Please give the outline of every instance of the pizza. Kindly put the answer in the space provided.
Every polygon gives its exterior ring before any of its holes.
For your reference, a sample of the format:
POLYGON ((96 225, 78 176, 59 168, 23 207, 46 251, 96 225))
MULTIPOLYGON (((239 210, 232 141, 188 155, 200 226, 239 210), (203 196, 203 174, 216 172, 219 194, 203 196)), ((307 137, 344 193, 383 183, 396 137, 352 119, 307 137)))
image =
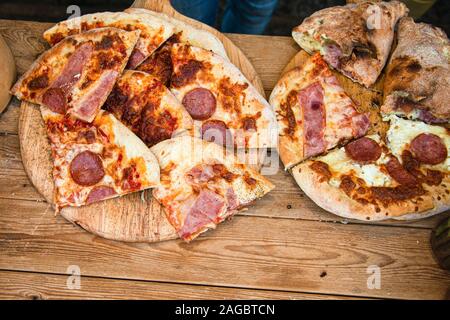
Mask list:
POLYGON ((147 73, 153 76, 161 81, 165 86, 169 87, 172 75, 173 69, 172 59, 171 54, 171 49, 173 44, 182 42, 180 41, 179 32, 173 35, 159 48, 147 59, 136 69, 138 70, 147 73))
POLYGON ((315 203, 326 210, 343 217, 369 221, 383 220, 389 218, 405 220, 424 218, 450 209, 449 178, 449 132, 441 128, 436 132, 430 127, 430 131, 440 134, 425 133, 420 129, 409 132, 407 140, 398 131, 405 133, 416 125, 396 127, 397 123, 390 127, 388 137, 390 145, 386 145, 378 135, 365 136, 327 154, 304 162, 294 167, 291 172, 299 186, 315 203), (399 149, 392 147, 397 144, 403 146, 399 149))
POLYGON ((208 50, 184 44, 174 44, 171 48, 171 55, 173 66, 173 71, 170 83, 170 89, 195 121, 196 134, 206 140, 215 142, 222 145, 233 146, 240 148, 268 148, 275 147, 277 141, 276 120, 272 108, 253 86, 236 67, 222 57, 208 50))
POLYGON ((46 41, 51 45, 55 45, 67 36, 72 35, 94 29, 105 27, 112 27, 122 29, 128 31, 140 30, 140 36, 130 57, 127 68, 134 69, 146 59, 163 43, 174 33, 174 26, 168 22, 155 16, 150 19, 146 19, 129 13, 121 12, 103 12, 99 13, 89 14, 63 21, 57 24, 45 32, 43 36, 46 41))
POLYGON ((384 87, 385 101, 381 110, 384 115, 395 114, 412 119, 420 120, 430 123, 450 123, 450 109, 448 105, 450 98, 450 43, 446 34, 440 29, 424 23, 416 23, 410 18, 404 18, 399 22, 398 33, 398 43, 387 67, 386 77, 384 87))
POLYGON ((317 53, 311 57, 300 67, 295 68, 283 75, 273 90, 269 101, 277 115, 279 134, 279 151, 280 157, 287 169, 306 159, 323 153, 346 141, 365 135, 371 123, 367 114, 358 112, 352 99, 346 94, 320 54, 317 53))
POLYGON ((174 32, 179 40, 179 42, 209 50, 221 56, 226 59, 228 59, 226 51, 222 42, 215 35, 210 32, 196 28, 186 23, 165 14, 141 8, 129 8, 124 11, 135 15, 147 20, 151 20, 156 17, 174 26, 174 32))
POLYGON ((149 147, 180 134, 192 134, 193 126, 193 120, 183 106, 168 89, 157 79, 150 75, 143 72, 127 70, 123 74, 118 80, 113 90, 102 108, 111 113, 131 130, 149 147))
POLYGON ((304 20, 302 24, 293 29, 292 35, 295 41, 308 53, 319 52, 330 65, 352 80, 369 87, 375 83, 381 72, 389 56, 394 36, 394 29, 399 19, 407 15, 408 11, 407 6, 398 1, 382 2, 366 1, 355 4, 350 4, 328 8, 318 11, 304 20))
POLYGON ((51 153, 53 161, 54 200, 57 210, 69 206, 80 206, 142 190, 156 186, 159 182, 159 175, 160 169, 156 158, 144 143, 127 128, 106 111, 100 110, 92 123, 88 123, 75 118, 68 114, 64 115, 54 112, 45 106, 41 106, 41 113, 44 120, 51 146, 51 153))
POLYGON ((247 166, 239 163, 233 153, 228 152, 217 144, 189 136, 183 136, 164 141, 151 148, 158 160, 161 167, 161 184, 153 190, 153 196, 163 207, 169 221, 183 240, 190 241, 209 229, 214 228, 227 218, 246 207, 255 200, 267 194, 274 186, 265 178, 247 166))
POLYGON ((408 10, 405 5, 397 1, 383 2, 361 1, 355 4, 325 9, 315 13, 292 31, 294 39, 311 57, 305 62, 283 75, 272 92, 270 103, 274 107, 279 125, 280 143, 278 150, 282 161, 304 193, 323 209, 342 217, 370 221, 390 219, 407 220, 424 218, 450 209, 450 132, 447 126, 450 114, 448 105, 449 79, 449 40, 443 31, 429 25, 418 23, 407 17, 408 10), (348 95, 327 67, 326 63, 350 79, 366 87, 345 85, 348 95), (375 89, 370 88, 378 79, 387 61, 386 76, 380 78, 384 83, 383 92, 374 93, 375 89), (398 23, 397 41, 392 51, 395 28, 398 23), (362 106, 367 113, 357 112, 362 106), (371 89, 374 94, 366 94, 371 89))
POLYGON ((135 45, 139 38, 140 31, 126 31, 115 28, 101 28, 91 30, 83 33, 67 37, 56 45, 44 53, 33 63, 31 67, 19 80, 10 91, 20 99, 47 107, 52 111, 62 114, 68 113, 81 120, 88 122, 92 122, 111 91, 117 79, 124 69, 135 45))

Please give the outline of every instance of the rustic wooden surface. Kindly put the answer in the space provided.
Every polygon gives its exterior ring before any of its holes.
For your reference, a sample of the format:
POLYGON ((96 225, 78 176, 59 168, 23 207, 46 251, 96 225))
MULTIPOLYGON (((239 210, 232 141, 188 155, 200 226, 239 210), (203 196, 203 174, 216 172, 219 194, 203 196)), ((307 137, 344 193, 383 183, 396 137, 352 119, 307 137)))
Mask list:
MULTIPOLYGON (((178 240, 149 244, 110 241, 90 234, 59 216, 55 216, 49 204, 33 187, 26 175, 21 161, 18 131, 19 102, 14 98, 0 119, 0 298, 175 298, 295 298, 402 298, 444 299, 449 296, 450 274, 440 269, 432 257, 429 241, 430 230, 443 215, 416 222, 391 221, 371 223, 344 220, 327 213, 316 206, 301 192, 290 175, 281 170, 269 179, 278 187, 256 204, 253 209, 188 244, 178 240), (81 290, 70 290, 66 288, 67 270, 70 265, 78 265, 81 271, 81 290), (377 264, 381 269, 381 289, 367 288, 367 267, 377 264)), ((282 71, 299 49, 289 37, 227 35, 250 60, 261 77, 266 94, 270 92, 282 71)), ((0 20, 0 32, 14 52, 19 74, 24 72, 44 46, 40 36, 49 25, 42 23, 0 20)))
MULTIPOLYGON (((78 225, 92 233, 113 240, 136 242, 136 241, 155 242, 173 239, 177 238, 177 234, 166 218, 161 206, 151 195, 151 191, 145 191, 143 195, 136 193, 119 198, 101 202, 79 208, 67 207, 61 210, 60 214, 69 221, 78 225)), ((47 202, 53 202, 54 186, 52 176, 52 163, 50 147, 45 131, 45 126, 37 106, 23 101, 21 108, 21 112, 19 120, 19 134, 22 160, 26 173, 34 186, 47 202)), ((239 68, 261 93, 265 94, 261 81, 252 65, 239 48, 234 45, 226 36, 208 26, 177 13, 171 6, 168 0, 140 0, 134 2, 133 7, 144 8, 167 14, 201 29, 206 30, 214 34, 222 41, 230 59, 239 68)))

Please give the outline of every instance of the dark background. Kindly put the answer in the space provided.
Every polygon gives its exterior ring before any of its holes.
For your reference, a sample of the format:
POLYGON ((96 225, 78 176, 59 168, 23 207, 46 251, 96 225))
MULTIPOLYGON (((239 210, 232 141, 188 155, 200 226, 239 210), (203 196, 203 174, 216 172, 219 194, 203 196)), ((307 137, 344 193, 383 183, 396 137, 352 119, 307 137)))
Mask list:
MULTIPOLYGON (((82 14, 92 13, 100 11, 120 11, 130 6, 133 0, 104 0, 90 1, 84 0, 80 1, 68 0, 8 0, 0 2, 0 18, 55 22, 65 20, 68 16, 66 12, 67 7, 72 4, 80 5, 82 14)), ((332 6, 345 4, 345 0, 280 0, 278 7, 265 34, 270 35, 289 35, 293 27, 299 24, 306 17, 320 9, 332 6)), ((438 0, 435 4, 419 21, 427 22, 442 28, 448 35, 450 32, 450 0, 438 0)), ((222 11, 226 0, 221 0, 221 9, 222 11)))

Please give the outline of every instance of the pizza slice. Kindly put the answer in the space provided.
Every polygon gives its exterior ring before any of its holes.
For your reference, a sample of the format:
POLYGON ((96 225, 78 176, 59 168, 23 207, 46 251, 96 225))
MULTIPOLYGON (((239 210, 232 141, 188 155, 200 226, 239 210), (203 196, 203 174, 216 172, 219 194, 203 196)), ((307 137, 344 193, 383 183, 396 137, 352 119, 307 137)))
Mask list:
POLYGON ((118 119, 135 133, 146 145, 150 147, 162 141, 183 133, 192 134, 193 126, 193 120, 181 104, 169 90, 157 79, 143 72, 127 70, 118 80, 113 90, 102 108, 112 113, 118 119))
POLYGON ((173 67, 171 55, 171 49, 173 44, 181 42, 180 41, 178 32, 172 36, 159 48, 147 59, 136 69, 138 70, 147 73, 155 77, 162 82, 166 86, 169 88, 173 70, 173 67))
POLYGON ((41 111, 46 127, 51 146, 51 152, 53 160, 53 176, 55 188, 54 195, 54 201, 58 210, 67 206, 80 206, 142 190, 156 186, 159 182, 159 166, 156 158, 143 142, 109 113, 101 109, 92 123, 83 122, 69 115, 63 115, 52 111, 45 106, 41 106, 41 111))
POLYGON ((111 91, 117 79, 124 69, 131 53, 139 37, 140 31, 125 31, 115 28, 103 28, 89 31, 66 38, 40 56, 14 86, 11 90, 19 99, 46 106, 53 111, 62 114, 68 113, 83 121, 92 122, 111 91))
POLYGON ((48 29, 43 35, 45 40, 52 46, 56 44, 66 37, 93 29, 107 27, 112 27, 122 29, 128 31, 141 30, 139 41, 138 40, 128 62, 127 68, 134 69, 147 58, 163 43, 174 33, 174 26, 165 20, 154 17, 150 19, 144 19, 139 16, 123 12, 103 12, 101 13, 89 14, 63 21, 48 29))
POLYGON ((399 22, 398 33, 398 44, 387 67, 384 89, 385 101, 381 109, 384 115, 395 114, 412 119, 418 119, 428 123, 450 123, 450 109, 447 104, 450 99, 450 63, 450 43, 446 34, 440 29, 424 23, 416 23, 410 18, 404 18, 399 22))
POLYGON ((124 11, 140 17, 144 19, 149 20, 156 18, 161 19, 174 26, 174 34, 177 34, 180 43, 187 44, 205 49, 210 50, 226 59, 228 59, 226 51, 222 42, 214 35, 210 32, 196 28, 185 22, 174 18, 165 14, 141 8, 129 8, 124 11))
POLYGON ((350 4, 328 8, 318 11, 304 20, 302 24, 293 29, 292 35, 295 41, 308 53, 319 52, 330 65, 351 79, 368 87, 374 84, 379 76, 388 58, 393 40, 395 26, 398 20, 408 14, 407 6, 398 1, 383 2, 369 1, 363 1, 356 4, 350 4))
POLYGON ((275 147, 277 142, 276 119, 271 107, 267 102, 235 66, 220 56, 210 51, 200 48, 182 44, 174 44, 171 49, 171 54, 173 66, 170 89, 196 122, 196 134, 209 141, 213 141, 219 144, 241 148, 256 148, 275 147))
MULTIPOLYGON (((409 154, 402 154, 400 158, 390 151, 378 135, 369 135, 354 141, 343 147, 332 151, 326 155, 303 162, 292 169, 292 173, 296 181, 303 191, 317 204, 324 209, 334 214, 347 218, 376 221, 393 218, 403 220, 424 218, 450 209, 450 196, 448 188, 450 181, 448 170, 448 165, 446 171, 439 167, 431 168, 424 166, 409 154)), ((430 152, 441 152, 439 147, 434 146, 434 139, 418 137, 418 150, 426 149, 430 152)), ((432 159, 439 159, 435 154, 432 159)))
POLYGON ((365 135, 370 125, 369 116, 365 114, 357 112, 355 105, 343 90, 323 59, 319 54, 314 54, 305 64, 286 73, 276 85, 269 100, 277 115, 279 134, 279 153, 282 161, 287 169, 308 158, 321 154, 346 141, 365 135))
POLYGON ((153 195, 162 205, 169 221, 183 240, 190 241, 202 233, 212 228, 245 207, 258 198, 263 196, 275 187, 268 180, 247 166, 238 163, 234 155, 217 144, 189 136, 183 136, 164 141, 151 148, 158 159, 161 169, 161 185, 153 190, 153 195))
POLYGON ((391 123, 386 135, 387 144, 392 153, 399 159, 411 159, 411 166, 413 161, 422 168, 439 171, 446 175, 450 174, 450 130, 440 126, 427 124, 420 121, 414 121, 408 120, 392 115, 387 119, 391 123))

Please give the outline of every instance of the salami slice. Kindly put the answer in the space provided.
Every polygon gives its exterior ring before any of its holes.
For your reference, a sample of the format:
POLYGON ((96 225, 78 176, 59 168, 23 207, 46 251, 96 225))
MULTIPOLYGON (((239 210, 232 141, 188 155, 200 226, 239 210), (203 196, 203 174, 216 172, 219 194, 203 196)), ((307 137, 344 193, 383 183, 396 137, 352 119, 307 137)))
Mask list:
POLYGON ((105 186, 98 186, 96 187, 95 187, 90 191, 86 200, 86 204, 90 204, 96 202, 97 202, 110 197, 116 194, 115 190, 111 187, 105 186))
POLYGON ((69 170, 73 180, 78 184, 82 186, 91 186, 101 181, 105 174, 102 161, 98 155, 90 151, 84 151, 80 153, 71 161, 69 170))
POLYGON ((198 120, 205 120, 210 118, 214 113, 216 109, 216 101, 215 97, 210 90, 203 88, 196 88, 187 93, 183 98, 182 103, 193 119, 198 120))
POLYGON ((381 157, 382 150, 380 146, 377 142, 372 139, 367 137, 363 137, 348 144, 345 147, 346 154, 352 159, 359 162, 372 162, 377 160, 381 157))
POLYGON ((324 94, 323 89, 319 82, 313 84, 300 91, 298 95, 300 104, 302 109, 304 128, 304 142, 305 148, 304 153, 305 157, 309 157, 317 155, 325 151, 326 150, 326 146, 324 138, 325 123, 326 119, 326 113, 323 101, 324 94))
POLYGON ((214 142, 220 145, 232 145, 233 143, 231 134, 228 129, 226 125, 223 121, 217 120, 209 120, 204 122, 201 128, 201 133, 202 139, 210 142, 214 142))
POLYGON ((414 185, 418 183, 416 177, 406 170, 401 164, 398 160, 397 158, 393 157, 386 163, 386 168, 390 176, 395 180, 402 185, 414 185))
POLYGON ((447 156, 447 149, 444 143, 440 137, 436 135, 428 133, 422 133, 417 136, 411 141, 410 146, 411 151, 416 159, 425 164, 435 165, 441 163, 446 160, 447 156))
POLYGON ((67 101, 64 92, 61 88, 49 88, 44 94, 42 98, 42 101, 44 105, 54 112, 61 114, 65 114, 66 110, 66 105, 67 101))

